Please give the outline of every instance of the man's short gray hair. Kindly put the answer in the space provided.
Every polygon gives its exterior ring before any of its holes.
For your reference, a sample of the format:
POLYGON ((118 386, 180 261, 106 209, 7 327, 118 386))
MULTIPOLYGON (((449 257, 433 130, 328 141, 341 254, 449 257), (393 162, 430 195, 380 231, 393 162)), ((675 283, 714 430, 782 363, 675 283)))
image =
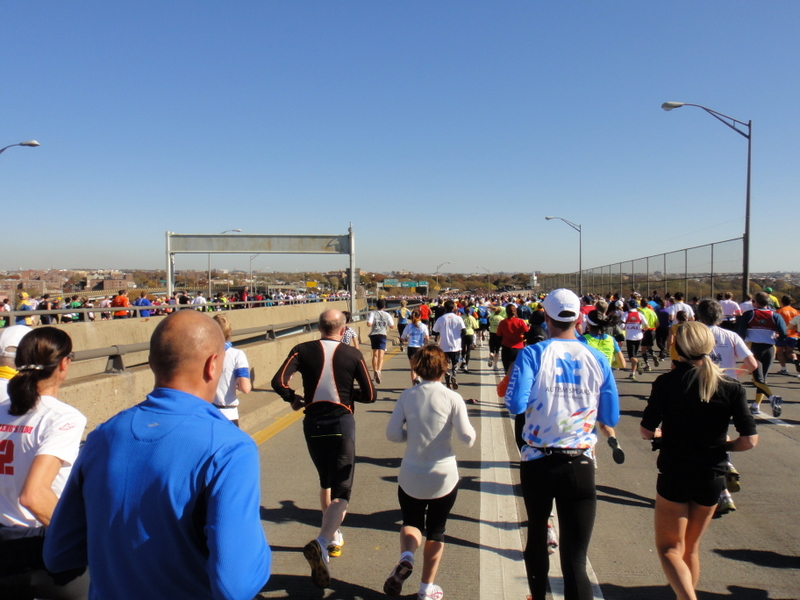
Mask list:
POLYGON ((716 300, 708 299, 704 299, 697 305, 697 320, 708 326, 717 325, 722 322, 724 314, 722 307, 716 300))

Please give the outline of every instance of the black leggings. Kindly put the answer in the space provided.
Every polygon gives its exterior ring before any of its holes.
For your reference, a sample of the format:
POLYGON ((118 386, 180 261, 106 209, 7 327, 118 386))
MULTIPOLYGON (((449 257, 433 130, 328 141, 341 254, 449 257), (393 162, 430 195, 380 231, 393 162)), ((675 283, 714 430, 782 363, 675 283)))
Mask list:
POLYGON ((31 598, 46 598, 54 600, 84 600, 88 598, 89 574, 86 569, 78 569, 66 573, 50 574, 45 568, 42 557, 44 538, 44 527, 33 528, 12 526, 7 527, 0 525, 0 596, 5 600, 27 600, 31 598))
POLYGON ((520 349, 502 346, 501 351, 501 357, 502 359, 504 372, 507 373, 514 362, 520 350, 520 349))
POLYGON ((427 540, 443 542, 447 520, 456 500, 458 489, 458 484, 447 495, 433 499, 418 499, 410 496, 398 485, 398 497, 403 519, 403 526, 415 527, 421 532, 425 531, 427 540))
POLYGON ((490 354, 496 355, 500 351, 502 338, 495 333, 490 332, 489 337, 489 350, 490 354))
POLYGON ((751 350, 758 364, 757 368, 752 374, 753 382, 757 389, 757 397, 762 394, 768 396, 772 395, 771 391, 766 382, 766 378, 774 359, 775 351, 775 346, 771 344, 757 343, 751 343, 751 350))
POLYGON ((462 347, 461 354, 462 360, 465 365, 469 362, 471 355, 472 346, 474 345, 474 334, 472 335, 462 334, 462 347))
POLYGON ((563 455, 551 455, 542 458, 521 462, 521 485, 528 518, 528 538, 524 556, 529 585, 533 600, 545 600, 548 579, 549 559, 547 544, 547 524, 555 499, 560 524, 559 546, 564 584, 564 600, 593 600, 593 589, 587 573, 587 555, 596 513, 595 467, 593 461, 585 455, 574 457, 563 455))

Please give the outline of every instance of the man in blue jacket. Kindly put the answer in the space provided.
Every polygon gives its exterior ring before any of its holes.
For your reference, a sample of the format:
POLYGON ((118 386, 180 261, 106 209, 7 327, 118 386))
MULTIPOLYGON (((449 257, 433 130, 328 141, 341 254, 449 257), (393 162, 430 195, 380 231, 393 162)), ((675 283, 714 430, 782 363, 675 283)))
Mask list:
POLYGON ((260 519, 260 482, 258 453, 255 443, 212 405, 222 368, 225 351, 222 330, 208 317, 196 311, 179 311, 162 320, 151 337, 150 365, 155 377, 155 388, 143 402, 116 415, 89 435, 58 504, 46 536, 44 558, 49 571, 58 572, 88 566, 91 574, 90 599, 251 600, 269 579, 271 557, 260 519))

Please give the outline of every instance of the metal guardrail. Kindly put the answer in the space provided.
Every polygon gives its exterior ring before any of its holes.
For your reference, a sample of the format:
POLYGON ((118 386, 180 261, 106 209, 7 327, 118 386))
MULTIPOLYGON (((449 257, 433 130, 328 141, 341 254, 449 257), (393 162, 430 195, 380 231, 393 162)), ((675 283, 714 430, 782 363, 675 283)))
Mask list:
MULTIPOLYGON (((234 345, 248 344, 258 342, 270 342, 280 338, 314 332, 318 330, 318 320, 306 319, 285 323, 271 324, 231 331, 231 337, 236 339, 234 345)), ((75 362, 108 358, 104 373, 109 374, 116 374, 125 372, 127 366, 123 357, 131 354, 149 351, 149 341, 134 344, 118 345, 88 350, 76 351, 74 357, 75 362)), ((366 310, 353 315, 353 319, 359 321, 371 311, 366 310)))
MULTIPOLYGON (((264 301, 257 301, 252 300, 244 302, 228 302, 219 304, 211 302, 203 305, 182 304, 174 305, 161 305, 117 307, 93 307, 22 311, 13 310, 6 312, 0 312, 0 320, 7 319, 6 325, 0 323, 0 327, 14 325, 17 317, 51 316, 94 313, 94 321, 107 319, 97 318, 102 314, 112 315, 112 313, 125 311, 129 313, 129 318, 139 318, 142 311, 149 311, 149 317, 164 316, 176 310, 187 309, 192 309, 204 312, 218 312, 236 309, 259 308, 295 305, 300 304, 300 302, 281 305, 275 303, 269 304, 264 301)), ((80 323, 91 322, 90 316, 73 322, 80 323)), ((323 300, 301 302, 306 304, 321 303, 323 300)))

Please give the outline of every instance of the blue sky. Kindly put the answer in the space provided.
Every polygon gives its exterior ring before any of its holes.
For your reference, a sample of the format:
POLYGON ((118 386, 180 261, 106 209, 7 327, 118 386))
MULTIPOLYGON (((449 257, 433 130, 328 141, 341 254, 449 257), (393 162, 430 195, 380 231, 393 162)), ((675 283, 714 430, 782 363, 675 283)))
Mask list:
MULTIPOLYGON (((659 107, 667 99, 704 105, 743 121, 753 119, 752 271, 800 269, 790 241, 797 239, 800 120, 797 116, 800 4, 793 0, 765 2, 630 1, 518 2, 354 2, 341 2, 36 2, 8 1, 0 4, 0 32, 5 50, 0 66, 0 146, 36 138, 40 148, 11 148, 0 157, 0 195, 3 207, 0 268, 164 268, 165 233, 215 233, 236 227, 253 234, 343 234, 354 224, 358 265, 366 270, 431 272, 446 260, 445 272, 577 270, 577 233, 548 214, 582 224, 585 268, 740 236, 743 232, 747 141, 696 107, 664 112, 659 107)), ((346 256, 258 256, 254 270, 326 270, 346 267, 346 256)), ((249 268, 247 256, 215 256, 214 267, 249 268)), ((205 267, 205 256, 177 258, 177 268, 205 267)))

